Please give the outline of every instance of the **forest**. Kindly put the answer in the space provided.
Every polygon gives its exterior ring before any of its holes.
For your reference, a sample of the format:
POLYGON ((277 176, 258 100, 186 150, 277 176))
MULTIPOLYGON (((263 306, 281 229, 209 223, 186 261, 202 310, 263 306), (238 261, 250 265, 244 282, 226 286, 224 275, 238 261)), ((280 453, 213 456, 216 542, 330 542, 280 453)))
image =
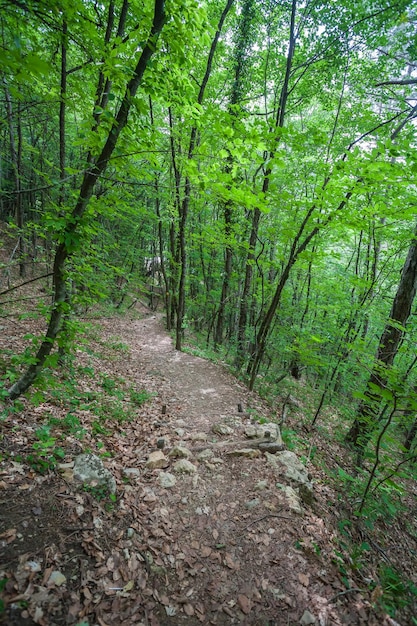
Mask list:
MULTIPOLYGON (((273 406, 285 431, 287 409, 295 395, 304 402, 302 423, 289 432, 308 441, 315 433, 337 442, 344 455, 335 478, 358 520, 395 519, 407 511, 411 553, 416 554, 415 482, 417 475, 417 329, 415 301, 417 286, 417 12, 413 0, 0 0, 0 321, 21 320, 28 324, 22 336, 13 331, 2 339, 0 357, 2 419, 43 402, 75 354, 88 317, 98 313, 119 319, 131 315, 139 301, 162 313, 177 352, 193 349, 226 367, 273 406)), ((392 574, 404 597, 417 599, 417 577, 392 574)))

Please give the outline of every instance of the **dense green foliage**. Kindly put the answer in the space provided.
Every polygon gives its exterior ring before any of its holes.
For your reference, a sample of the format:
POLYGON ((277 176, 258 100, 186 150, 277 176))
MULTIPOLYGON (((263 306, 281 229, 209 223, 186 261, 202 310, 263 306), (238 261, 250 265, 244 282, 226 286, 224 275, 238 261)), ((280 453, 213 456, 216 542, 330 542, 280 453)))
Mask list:
MULTIPOLYGON (((240 367, 246 358, 252 378, 266 367, 273 377, 291 367, 319 377, 328 375, 329 365, 340 368, 337 378, 348 388, 350 376, 367 375, 355 362, 369 359, 387 316, 405 252, 413 235, 415 155, 412 99, 413 85, 388 85, 412 70, 414 24, 406 2, 374 6, 341 4, 335 12, 327 3, 267 5, 248 2, 230 8, 219 42, 212 46, 221 8, 175 2, 170 5, 161 43, 133 100, 126 132, 122 133, 105 172, 96 183, 94 194, 75 231, 66 233, 83 175, 110 132, 133 70, 135 50, 149 27, 152 6, 146 16, 133 2, 124 17, 124 4, 97 5, 83 2, 73 4, 6 4, 2 16, 3 161, 1 217, 18 227, 21 275, 33 263, 44 262, 65 236, 71 258, 66 271, 76 288, 72 306, 99 297, 118 299, 121 285, 127 292, 141 283, 144 257, 164 256, 163 280, 169 294, 169 322, 174 326, 179 300, 179 276, 184 273, 185 307, 177 334, 187 326, 206 331, 210 340, 221 308, 223 326, 216 333, 216 344, 226 338, 232 349, 239 336, 240 367), (183 227, 187 247, 182 252, 178 234, 183 227), (226 292, 220 291, 225 271, 229 273, 226 292), (226 251, 231 252, 228 270, 223 266, 226 251)), ((401 358, 407 368, 407 348, 403 345, 401 358)))

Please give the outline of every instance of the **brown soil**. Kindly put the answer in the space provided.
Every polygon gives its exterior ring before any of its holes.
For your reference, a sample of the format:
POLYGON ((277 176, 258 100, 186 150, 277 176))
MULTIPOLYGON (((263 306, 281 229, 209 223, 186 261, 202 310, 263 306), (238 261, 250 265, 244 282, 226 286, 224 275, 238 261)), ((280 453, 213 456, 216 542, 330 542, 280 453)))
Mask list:
MULTIPOLYGON (((81 378, 79 384, 85 393, 95 392, 101 374, 155 394, 126 421, 115 421, 110 431, 92 434, 92 424, 98 417, 79 405, 73 411, 87 430, 82 440, 69 432, 62 443, 68 463, 82 450, 105 453, 104 461, 117 480, 117 503, 77 489, 68 472, 51 471, 39 476, 27 462, 27 454, 33 450, 34 431, 52 415, 64 420, 69 408, 57 399, 42 402, 36 409, 27 403, 20 413, 11 414, 3 424, 2 452, 4 457, 0 478, 0 576, 4 581, 3 624, 57 626, 65 624, 112 626, 137 626, 217 624, 290 625, 392 624, 396 623, 373 608, 377 600, 350 578, 347 582, 340 564, 340 546, 334 531, 334 515, 326 512, 333 495, 317 469, 310 467, 315 483, 315 500, 300 515, 290 509, 283 491, 277 487, 278 477, 263 455, 249 459, 229 455, 230 448, 214 447, 217 462, 196 461, 197 452, 220 440, 211 430, 214 423, 227 423, 234 431, 222 440, 244 440, 244 428, 260 418, 276 419, 270 408, 255 394, 250 393, 224 367, 173 349, 160 315, 141 310, 142 319, 100 319, 100 333, 92 352, 78 351, 78 364, 94 370, 94 378, 81 378), (159 473, 172 470, 175 461, 161 471, 146 468, 148 454, 157 449, 158 440, 165 453, 181 441, 195 453, 191 460, 198 469, 194 475, 177 475, 176 485, 170 489, 159 486, 159 473), (58 571, 66 577, 62 584, 52 582, 51 573, 58 571), (127 480, 122 471, 128 467, 140 470, 127 480), (206 433, 206 443, 197 434, 206 433), (119 343, 119 351, 108 347, 119 343)), ((289 484, 283 475, 278 481, 289 484)))

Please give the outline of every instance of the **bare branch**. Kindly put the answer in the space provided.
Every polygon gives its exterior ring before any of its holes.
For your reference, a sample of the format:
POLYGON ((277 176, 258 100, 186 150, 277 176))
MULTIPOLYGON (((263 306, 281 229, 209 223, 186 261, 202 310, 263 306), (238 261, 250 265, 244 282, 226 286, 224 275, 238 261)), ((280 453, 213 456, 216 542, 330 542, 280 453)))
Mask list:
POLYGON ((51 271, 49 273, 39 276, 15 286, 7 289, 1 292, 0 291, 0 296, 4 295, 20 288, 26 285, 51 276, 53 275, 51 271))
POLYGON ((377 87, 381 86, 394 85, 408 85, 417 84, 417 78, 412 78, 410 79, 393 79, 388 81, 384 81, 376 84, 377 87))

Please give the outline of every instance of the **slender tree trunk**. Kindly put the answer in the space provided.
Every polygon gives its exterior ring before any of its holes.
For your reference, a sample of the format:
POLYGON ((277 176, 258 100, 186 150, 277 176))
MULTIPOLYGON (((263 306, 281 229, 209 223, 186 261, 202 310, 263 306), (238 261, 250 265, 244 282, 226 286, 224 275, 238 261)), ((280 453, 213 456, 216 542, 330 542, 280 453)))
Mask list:
POLYGON ((26 276, 26 245, 24 233, 25 217, 25 213, 21 186, 22 168, 22 149, 23 145, 22 138, 22 131, 21 108, 20 102, 18 102, 17 109, 17 152, 16 175, 16 189, 17 193, 16 202, 16 220, 19 233, 19 274, 22 279, 26 276))
MULTIPOLYGON (((258 235, 261 212, 259 208, 255 207, 253 214, 249 244, 249 250, 245 270, 245 277, 241 300, 238 325, 237 352, 236 366, 240 368, 245 360, 246 346, 246 331, 249 309, 249 299, 252 282, 253 272, 253 267, 255 259, 255 251, 258 235)), ((297 0, 293 0, 291 8, 289 46, 286 63, 286 69, 283 83, 280 94, 279 104, 275 120, 274 130, 276 131, 284 126, 287 103, 289 92, 289 83, 295 49, 296 43, 295 21, 297 0)), ((267 193, 269 188, 272 171, 271 167, 268 167, 265 173, 262 188, 262 193, 264 197, 267 193)), ((273 159, 275 152, 271 150, 270 157, 270 162, 273 159)), ((279 141, 279 134, 276 139, 277 146, 279 141)), ((258 347, 255 343, 255 353, 258 347)), ((249 357, 252 359, 254 353, 249 357)))
MULTIPOLYGON (((166 268, 163 231, 163 225, 160 207, 160 198, 158 174, 155 174, 154 180, 155 198, 155 210, 158 221, 158 248, 161 268, 164 284, 164 297, 166 313, 166 319, 167 331, 171 330, 170 324, 171 314, 171 295, 169 285, 169 280, 166 268)), ((152 100, 149 96, 149 101, 150 119, 152 127, 154 127, 154 120, 152 100)))
MULTIPOLYGON (((322 223, 313 227, 300 243, 302 237, 309 221, 316 209, 314 204, 306 214, 293 241, 287 262, 283 270, 271 303, 261 323, 256 339, 256 345, 255 350, 250 359, 247 370, 250 377, 249 388, 253 389, 254 384, 266 347, 266 341, 276 311, 280 302, 282 293, 289 277, 291 269, 298 259, 300 254, 304 252, 317 233, 331 222, 337 213, 343 209, 353 195, 355 187, 346 193, 345 197, 340 203, 333 214, 329 215, 327 219, 322 223)), ((328 177, 323 186, 323 190, 329 182, 328 177)), ((356 180, 356 185, 360 183, 361 179, 356 180)))
MULTIPOLYGON (((417 385, 413 385, 412 391, 408 400, 408 402, 403 414, 404 418, 409 418, 413 415, 415 415, 410 427, 406 431, 403 445, 406 452, 410 451, 417 434, 417 420, 415 406, 415 402, 417 390, 417 385)), ((406 372, 406 376, 410 373, 417 361, 417 356, 416 356, 406 372)))
POLYGON ((232 247, 230 243, 231 229, 231 208, 225 208, 224 216, 225 226, 225 234, 226 242, 222 285, 219 308, 218 309, 216 326, 214 334, 214 341, 215 345, 221 344, 223 340, 225 313, 226 313, 226 305, 229 295, 229 289, 233 264, 232 262, 233 256, 232 247))
MULTIPOLYGON (((178 241, 179 245, 180 275, 178 289, 178 306, 176 328, 176 337, 175 346, 177 350, 182 350, 182 344, 183 332, 185 313, 185 294, 187 267, 186 228, 191 197, 191 180, 188 174, 185 179, 184 192, 183 200, 180 205, 178 241)), ((215 52, 225 20, 233 4, 234 0, 227 0, 226 5, 221 15, 214 38, 212 42, 204 75, 197 99, 198 104, 202 104, 206 87, 210 76, 215 52)), ((187 159, 190 160, 194 157, 194 152, 197 141, 197 128, 195 125, 191 130, 187 159)))
POLYGON ((92 162, 89 170, 85 172, 76 204, 69 219, 61 241, 56 250, 53 267, 53 280, 54 300, 46 334, 35 357, 34 361, 20 379, 9 388, 8 393, 10 399, 14 399, 26 391, 34 381, 44 365, 46 359, 50 353, 61 328, 63 315, 65 308, 65 264, 68 256, 74 253, 78 246, 77 235, 78 223, 83 216, 94 191, 95 184, 105 170, 111 157, 120 135, 126 124, 133 99, 142 81, 143 76, 149 61, 156 49, 156 43, 165 22, 164 0, 155 0, 153 22, 148 40, 144 46, 140 55, 132 77, 127 85, 118 113, 99 156, 92 162))
MULTIPOLYGON (((311 259, 308 264, 307 277, 307 285, 305 301, 306 301, 302 316, 300 322, 300 328, 303 329, 304 323, 306 319, 310 309, 311 292, 312 276, 313 278, 312 270, 313 262, 311 259)), ((311 253, 314 255, 316 251, 316 246, 317 245, 313 244, 311 253)))
MULTIPOLYGON (((345 193, 344 199, 340 203, 333 213, 328 216, 321 224, 316 225, 304 239, 301 244, 299 243, 309 221, 317 207, 313 204, 307 213, 300 227, 291 247, 289 258, 282 274, 271 303, 260 326, 256 339, 255 351, 251 355, 247 370, 250 377, 249 388, 253 388, 266 347, 266 341, 275 313, 280 302, 283 289, 289 277, 291 268, 297 260, 301 252, 303 252, 317 233, 331 223, 337 214, 341 212, 346 206, 351 198, 357 186, 364 182, 360 175, 349 191, 345 193)), ((392 132, 390 137, 393 142, 397 136, 408 122, 413 119, 417 111, 417 104, 392 132)), ((367 131, 358 139, 351 143, 340 160, 342 162, 346 159, 349 152, 356 143, 369 135, 371 131, 367 131)), ((322 187, 322 191, 325 190, 331 179, 330 173, 324 181, 322 187)), ((375 162, 380 155, 377 153, 374 158, 375 162)))
MULTIPOLYGON (((96 129, 100 122, 100 110, 103 104, 107 103, 105 86, 106 82, 106 78, 102 69, 99 73, 96 92, 95 105, 93 116, 95 121, 95 127, 96 129), (106 99, 104 102, 103 98, 106 99)), ((107 16, 106 30, 104 40, 105 48, 109 45, 111 38, 114 25, 114 12, 115 4, 114 0, 109 0, 109 4, 107 16)), ((101 65, 104 66, 105 59, 101 58, 101 65)))
POLYGON ((416 418, 413 423, 412 425, 407 432, 406 435, 404 442, 404 447, 407 452, 409 452, 410 451, 414 440, 415 440, 417 433, 417 418, 416 418))
POLYGON ((379 394, 375 392, 375 388, 386 389, 389 370, 392 366, 405 331, 404 328, 410 315, 413 302, 417 288, 417 230, 416 228, 402 272, 397 291, 393 302, 388 321, 380 338, 376 356, 376 361, 366 387, 365 396, 358 409, 357 415, 346 437, 346 442, 356 447, 361 454, 365 448, 371 435, 377 424, 377 415, 380 398, 379 394))
POLYGON ((252 218, 251 229, 249 241, 249 250, 247 256, 245 268, 245 274, 239 310, 237 342, 237 356, 235 364, 239 370, 245 361, 246 349, 246 331, 249 312, 249 300, 253 274, 253 268, 255 257, 255 251, 261 214, 259 208, 255 207, 252 218))
MULTIPOLYGON (((170 237, 171 271, 169 289, 171 296, 171 303, 170 318, 167 317, 167 329, 170 330, 175 327, 175 322, 178 311, 178 300, 177 302, 180 263, 178 239, 176 229, 175 221, 173 219, 170 226, 170 237)), ((168 107, 168 113, 170 136, 170 145, 172 173, 174 178, 174 204, 177 214, 181 215, 181 175, 178 164, 178 159, 181 155, 180 147, 176 147, 174 128, 174 118, 172 108, 168 107)))
MULTIPOLYGON (((67 40, 68 30, 67 23, 64 16, 62 27, 61 56, 60 96, 59 117, 59 152, 60 186, 58 203, 61 208, 65 201, 65 178, 66 156, 66 108, 67 86, 67 40)), ((68 327, 68 323, 71 311, 71 288, 68 280, 65 289, 66 293, 65 298, 66 306, 63 314, 62 327, 62 335, 65 335, 68 327)), ((60 361, 63 361, 67 348, 64 341, 59 347, 60 361)))
POLYGON ((59 198, 59 205, 63 205, 65 200, 64 193, 65 170, 66 164, 66 107, 67 85, 67 40, 68 28, 66 20, 64 18, 62 29, 61 56, 61 70, 60 93, 59 122, 59 150, 60 178, 61 182, 59 198))
POLYGON ((10 156, 13 172, 15 187, 15 198, 14 205, 16 224, 18 231, 19 276, 23 278, 25 275, 25 243, 23 234, 24 220, 24 212, 21 189, 21 174, 22 152, 22 131, 21 124, 20 105, 17 106, 16 133, 15 135, 13 106, 10 93, 5 79, 3 79, 6 107, 6 111, 9 135, 10 156))
MULTIPOLYGON (((233 129, 236 112, 236 107, 241 102, 243 95, 243 87, 244 75, 247 63, 247 55, 253 39, 251 34, 253 17, 253 10, 254 0, 245 0, 243 4, 236 44, 234 54, 234 77, 230 99, 229 112, 233 129)), ((224 327, 224 323, 233 266, 233 250, 231 240, 233 225, 233 202, 229 200, 223 204, 225 244, 223 277, 221 293, 217 316, 217 321, 214 336, 214 344, 221 344, 223 340, 224 327)), ((225 173, 230 176, 233 168, 234 157, 229 153, 225 169, 225 173)))

